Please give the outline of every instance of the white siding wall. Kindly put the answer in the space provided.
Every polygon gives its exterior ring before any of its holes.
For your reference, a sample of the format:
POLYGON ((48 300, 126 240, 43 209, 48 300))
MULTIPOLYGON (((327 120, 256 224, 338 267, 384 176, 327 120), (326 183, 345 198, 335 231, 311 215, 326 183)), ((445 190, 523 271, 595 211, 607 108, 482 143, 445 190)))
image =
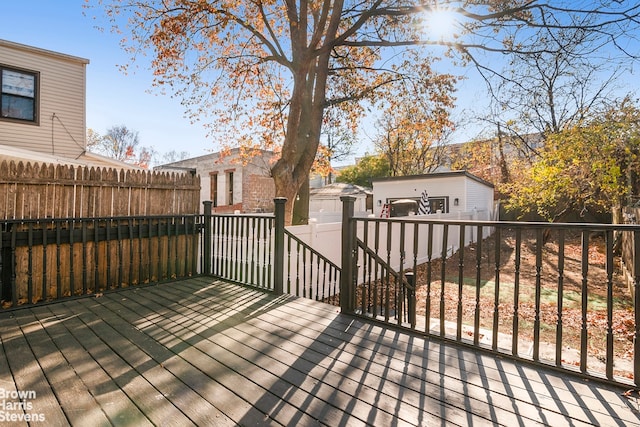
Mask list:
POLYGON ((86 144, 85 136, 86 132, 86 67, 88 60, 21 45, 0 40, 0 64, 39 73, 39 123, 36 125, 28 123, 19 123, 0 120, 0 144, 74 159, 83 152, 86 144))
POLYGON ((374 215, 379 216, 382 210, 382 206, 388 199, 409 198, 420 198, 422 192, 426 189, 428 193, 429 197, 449 197, 449 213, 455 213, 465 211, 463 203, 465 193, 464 180, 464 176, 446 176, 444 177, 436 177, 383 181, 376 181, 373 185, 374 215), (458 198, 460 202, 459 206, 454 206, 454 198, 458 198), (380 199, 382 205, 377 204, 380 199))
POLYGON ((494 189, 467 177, 465 182, 466 186, 465 210, 468 211, 474 211, 472 210, 487 212, 491 213, 493 209, 494 189))
POLYGON ((374 181, 373 186, 374 213, 377 218, 380 214, 383 206, 389 199, 409 198, 414 199, 420 197, 422 192, 426 189, 429 197, 449 197, 449 213, 454 214, 476 211, 482 211, 491 214, 493 207, 494 189, 464 174, 449 174, 442 176, 435 175, 421 176, 411 179, 404 178, 388 180, 374 181), (456 197, 459 202, 458 206, 453 205, 456 197))

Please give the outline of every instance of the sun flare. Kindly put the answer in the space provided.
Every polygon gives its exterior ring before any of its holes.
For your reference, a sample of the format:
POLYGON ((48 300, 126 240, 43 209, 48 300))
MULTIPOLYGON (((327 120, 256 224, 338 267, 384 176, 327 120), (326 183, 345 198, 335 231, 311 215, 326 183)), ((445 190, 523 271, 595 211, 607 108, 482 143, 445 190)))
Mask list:
POLYGON ((425 19, 424 23, 425 31, 431 36, 439 40, 447 40, 453 38, 457 22, 456 15, 454 11, 446 9, 436 9, 430 11, 425 14, 425 19))

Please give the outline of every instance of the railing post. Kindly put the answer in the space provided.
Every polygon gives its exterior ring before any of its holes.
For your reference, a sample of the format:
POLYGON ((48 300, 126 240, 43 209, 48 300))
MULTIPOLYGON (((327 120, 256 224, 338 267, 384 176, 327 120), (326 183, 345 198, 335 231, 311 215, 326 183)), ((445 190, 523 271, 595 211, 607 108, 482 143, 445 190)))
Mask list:
POLYGON ((410 272, 404 272, 406 280, 410 287, 407 290, 407 302, 408 320, 410 323, 412 328, 415 328, 417 322, 416 303, 416 277, 414 271, 410 272))
POLYGON ((287 199, 285 198, 279 197, 274 199, 275 206, 274 243, 274 292, 278 295, 282 295, 284 286, 284 251, 285 247, 284 242, 285 220, 285 206, 287 199))
POLYGON ((354 276, 356 272, 354 264, 356 249, 356 234, 355 223, 352 219, 354 214, 354 207, 355 197, 351 196, 343 196, 339 199, 343 202, 342 211, 342 242, 341 265, 340 302, 341 311, 345 313, 351 313, 355 311, 356 304, 355 297, 354 276))
POLYGON ((211 251, 212 249, 212 223, 211 225, 212 217, 212 201, 203 201, 204 208, 203 227, 202 233, 204 233, 203 240, 203 259, 203 275, 210 275, 212 271, 211 269, 212 255, 211 251))
POLYGON ((640 230, 634 230, 633 235, 633 257, 634 303, 635 330, 634 337, 634 382, 636 386, 640 386, 640 230))

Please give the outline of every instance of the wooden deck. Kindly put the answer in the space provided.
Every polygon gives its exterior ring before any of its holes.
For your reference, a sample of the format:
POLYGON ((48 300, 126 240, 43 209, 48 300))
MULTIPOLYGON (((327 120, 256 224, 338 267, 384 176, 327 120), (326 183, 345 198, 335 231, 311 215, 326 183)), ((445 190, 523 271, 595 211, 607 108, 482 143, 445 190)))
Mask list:
POLYGON ((326 425, 335 426, 456 425, 561 426, 565 425, 640 426, 637 392, 630 397, 622 396, 623 390, 524 365, 362 321, 338 313, 335 307, 293 297, 277 297, 213 279, 195 278, 190 280, 140 288, 0 314, 1 351, 0 361, 0 417, 44 417, 45 422, 30 425, 176 425, 326 425))

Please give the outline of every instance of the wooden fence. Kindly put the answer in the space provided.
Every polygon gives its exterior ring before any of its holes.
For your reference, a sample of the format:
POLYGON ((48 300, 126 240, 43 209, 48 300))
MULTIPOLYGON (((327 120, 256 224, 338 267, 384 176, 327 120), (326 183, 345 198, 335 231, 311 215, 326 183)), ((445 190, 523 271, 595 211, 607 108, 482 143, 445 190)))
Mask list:
POLYGON ((197 175, 94 167, 15 162, 3 160, 0 164, 0 219, 73 218, 196 214, 199 212, 200 180, 197 175))
POLYGON ((99 292, 104 290, 196 274, 197 264, 198 222, 200 190, 200 181, 197 175, 94 167, 15 162, 3 160, 0 165, 0 299, 5 307, 57 298, 64 296, 99 292))

